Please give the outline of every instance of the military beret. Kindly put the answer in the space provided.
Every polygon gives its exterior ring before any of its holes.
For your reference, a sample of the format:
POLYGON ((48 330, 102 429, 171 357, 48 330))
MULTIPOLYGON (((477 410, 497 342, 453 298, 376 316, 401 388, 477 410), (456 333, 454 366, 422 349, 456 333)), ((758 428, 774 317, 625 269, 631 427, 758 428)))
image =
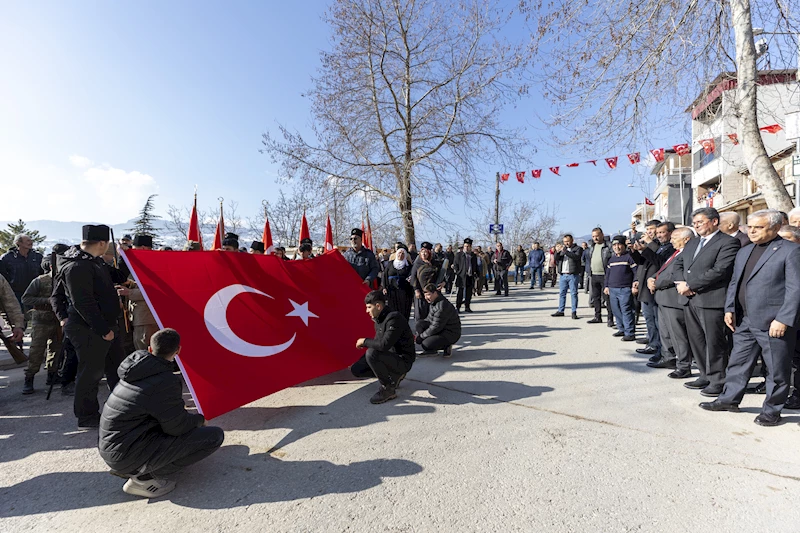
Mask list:
POLYGON ((250 249, 261 252, 265 252, 265 247, 263 242, 259 241, 253 241, 250 247, 250 249))
POLYGON ((224 240, 228 239, 237 241, 239 240, 239 236, 236 234, 231 232, 227 232, 224 236, 224 240))
POLYGON ((312 245, 313 243, 313 241, 309 238, 303 238, 300 242, 301 245, 305 244, 312 245))
POLYGON ((230 246, 238 249, 239 247, 239 243, 237 239, 229 238, 225 238, 222 242, 222 246, 230 246))
POLYGON ((361 229, 357 228, 353 228, 351 231, 351 236, 356 236, 361 237, 363 236, 363 232, 361 229))
POLYGON ((152 236, 146 235, 135 235, 132 242, 133 246, 138 246, 153 247, 153 240, 152 236))
POLYGON ((425 241, 421 243, 421 248, 431 250, 433 249, 433 245, 429 242, 425 241))
POLYGON ((110 241, 110 228, 106 225, 84 225, 82 228, 82 240, 87 241, 110 241))

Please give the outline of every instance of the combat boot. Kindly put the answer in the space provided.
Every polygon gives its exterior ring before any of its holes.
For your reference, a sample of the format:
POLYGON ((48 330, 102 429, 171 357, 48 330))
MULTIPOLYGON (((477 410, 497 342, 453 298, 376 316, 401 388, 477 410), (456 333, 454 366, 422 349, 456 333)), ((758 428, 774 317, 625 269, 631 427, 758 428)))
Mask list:
POLYGON ((34 376, 26 376, 24 380, 24 386, 23 384, 22 394, 26 395, 33 394, 34 390, 33 384, 34 376))

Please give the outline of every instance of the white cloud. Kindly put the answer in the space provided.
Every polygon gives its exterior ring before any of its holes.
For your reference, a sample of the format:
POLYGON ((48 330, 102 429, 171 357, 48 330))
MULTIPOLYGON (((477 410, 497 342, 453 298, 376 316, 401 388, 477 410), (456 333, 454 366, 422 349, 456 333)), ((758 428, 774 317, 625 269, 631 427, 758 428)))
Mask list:
POLYGON ((74 167, 79 168, 88 168, 95 164, 93 161, 86 157, 77 155, 71 155, 69 158, 70 162, 74 167))
POLYGON ((150 194, 157 194, 158 188, 155 178, 145 173, 115 168, 108 164, 99 165, 85 157, 74 155, 69 157, 70 165, 58 166, 17 159, 7 154, 0 159, 0 184, 16 201, 5 204, 0 212, 0 220, 21 218, 25 220, 95 221, 112 224, 126 221, 136 216, 150 194))

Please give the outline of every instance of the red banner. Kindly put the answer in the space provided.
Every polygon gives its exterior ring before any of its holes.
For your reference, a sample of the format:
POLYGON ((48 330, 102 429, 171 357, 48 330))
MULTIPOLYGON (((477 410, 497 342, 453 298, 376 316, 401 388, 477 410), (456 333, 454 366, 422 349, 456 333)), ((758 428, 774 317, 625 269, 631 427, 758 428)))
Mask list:
POLYGON ((516 171, 516 178, 518 182, 523 183, 524 183, 524 180, 526 172, 522 171, 518 171, 517 173, 516 171))
POLYGON ((705 139, 697 141, 703 148, 706 154, 712 154, 715 150, 715 142, 713 138, 705 139))
POLYGON ((580 166, 579 165, 579 163, 572 163, 565 165, 569 168, 572 168, 580 166))
POLYGON ((637 153, 627 154, 627 156, 631 164, 635 164, 640 162, 640 154, 638 151, 637 153))
POLYGON ((614 156, 616 157, 606 158, 605 159, 605 160, 610 169, 616 169, 618 160, 618 157, 614 156))
POLYGON ((766 126, 759 128, 760 130, 768 133, 775 134, 783 129, 779 124, 776 124, 772 125, 766 126))
POLYGON ((549 167, 550 171, 554 173, 555 174, 560 176, 559 171, 560 166, 557 166, 553 167, 549 167))
POLYGON ((279 257, 228 252, 175 252, 130 250, 123 255, 160 327, 172 327, 182 335, 182 349, 178 361, 199 411, 209 419, 285 388, 345 368, 357 360, 364 352, 355 348, 355 340, 374 335, 373 323, 365 312, 363 299, 368 290, 350 264, 336 251, 305 261, 283 261, 279 257))
POLYGON ((734 133, 731 134, 728 134, 729 139, 731 140, 734 145, 739 145, 738 134, 734 133))
POLYGON ((681 143, 683 144, 674 145, 673 148, 678 155, 681 156, 687 155, 691 153, 691 151, 688 144, 686 143, 681 143))
POLYGON ((500 175, 501 181, 505 182, 509 180, 510 175, 509 173, 505 173, 500 175))
POLYGON ((658 149, 654 149, 650 150, 650 152, 653 156, 656 162, 663 162, 665 158, 665 153, 664 148, 660 148, 658 149))
POLYGON ((533 178, 537 178, 535 179, 541 178, 542 170, 543 169, 535 169, 531 171, 532 173, 533 178))

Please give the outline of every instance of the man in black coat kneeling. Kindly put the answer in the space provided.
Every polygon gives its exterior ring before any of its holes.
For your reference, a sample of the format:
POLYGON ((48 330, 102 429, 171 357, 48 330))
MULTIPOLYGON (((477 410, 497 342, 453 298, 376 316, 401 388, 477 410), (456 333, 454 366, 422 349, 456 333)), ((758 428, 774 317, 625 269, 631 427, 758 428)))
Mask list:
POLYGON ((461 324, 458 312, 451 302, 443 296, 435 285, 427 284, 423 290, 425 299, 430 305, 430 310, 427 319, 417 321, 415 326, 417 334, 415 341, 423 348, 423 355, 436 354, 438 350, 443 350, 443 357, 450 357, 452 353, 452 345, 460 339, 461 333, 461 324))
POLYGON ((162 478, 203 459, 218 449, 224 441, 223 429, 216 427, 207 427, 203 415, 187 413, 183 400, 181 378, 173 373, 172 362, 180 352, 180 336, 176 330, 167 328, 157 332, 151 337, 149 351, 139 350, 128 356, 118 367, 119 382, 107 400, 101 415, 99 435, 99 452, 116 476, 129 478, 123 487, 125 493, 150 498, 162 496, 174 489, 176 483, 162 478))
POLYGON ((408 322, 403 315, 396 311, 390 311, 387 306, 386 297, 382 291, 374 290, 367 294, 365 301, 367 312, 375 322, 375 338, 359 338, 356 344, 356 348, 367 349, 364 359, 381 384, 377 393, 371 397, 370 402, 374 404, 383 403, 396 397, 396 389, 411 368, 415 359, 414 338, 408 322))

